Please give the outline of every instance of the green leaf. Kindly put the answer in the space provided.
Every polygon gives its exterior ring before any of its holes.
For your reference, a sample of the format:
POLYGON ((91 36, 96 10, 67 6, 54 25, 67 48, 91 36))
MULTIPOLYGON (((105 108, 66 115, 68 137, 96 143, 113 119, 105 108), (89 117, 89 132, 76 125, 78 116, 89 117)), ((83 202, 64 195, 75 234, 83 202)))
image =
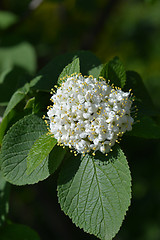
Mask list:
POLYGON ((7 128, 8 128, 10 121, 16 116, 16 112, 13 108, 3 119, 2 117, 2 122, 0 124, 0 145, 1 147, 2 140, 7 128))
POLYGON ((50 135, 47 135, 46 133, 43 135, 35 141, 34 145, 33 145, 28 154, 27 161, 27 174, 29 174, 33 172, 43 161, 49 154, 55 145, 56 145, 57 141, 57 140, 50 135))
POLYGON ((58 56, 52 60, 49 64, 45 66, 31 82, 32 86, 37 89, 44 90, 50 90, 57 82, 59 76, 64 68, 75 59, 79 57, 80 62, 80 66, 81 72, 84 75, 90 75, 91 70, 94 69, 100 65, 102 65, 100 61, 95 55, 88 51, 75 51, 75 52, 63 54, 63 55, 58 56))
POLYGON ((40 240, 40 238, 36 232, 29 227, 21 224, 8 224, 4 226, 6 227, 1 228, 0 231, 1 240, 40 240))
POLYGON ((156 111, 155 112, 154 106, 145 86, 139 74, 133 71, 127 71, 126 74, 127 78, 125 87, 124 88, 125 91, 127 91, 130 89, 132 89, 132 91, 135 97, 135 102, 138 107, 139 111, 139 114, 144 113, 142 114, 150 115, 154 115, 156 111))
POLYGON ((7 104, 12 96, 16 90, 20 88, 26 83, 28 76, 28 75, 25 70, 19 67, 15 67, 12 69, 7 69, 7 70, 2 72, 2 74, 0 74, 0 105, 7 105, 7 104))
POLYGON ((26 104, 24 108, 25 109, 32 109, 33 110, 34 109, 35 101, 35 97, 33 97, 29 99, 26 104))
POLYGON ((7 69, 1 72, 0 77, 0 84, 2 84, 3 83, 6 76, 12 69, 8 68, 10 69, 7 69))
POLYGON ((10 187, 9 183, 6 182, 2 175, 2 173, 0 170, 0 225, 1 227, 4 222, 5 222, 7 214, 8 214, 9 206, 9 197, 10 187))
POLYGON ((140 122, 135 123, 133 126, 133 127, 132 131, 128 132, 128 135, 133 136, 149 139, 160 139, 160 126, 156 124, 156 123, 152 118, 148 116, 145 116, 140 119, 140 122))
POLYGON ((83 157, 76 158, 72 156, 68 158, 68 159, 62 167, 58 181, 58 197, 62 209, 72 220, 78 227, 83 228, 84 231, 94 235, 103 240, 111 240, 119 230, 129 205, 130 205, 131 191, 131 178, 129 169, 126 158, 121 149, 117 146, 115 146, 113 152, 106 157, 100 153, 94 158, 88 154, 83 157))
MULTIPOLYGON (((136 122, 133 126, 133 130, 127 133, 127 135, 145 138, 150 139, 156 139, 160 138, 160 126, 157 125, 154 121, 151 116, 156 116, 158 113, 155 108, 142 80, 139 74, 133 71, 127 71, 126 74, 127 78, 126 83, 124 90, 127 91, 131 88, 133 93, 135 97, 135 103, 137 106, 138 110, 138 114, 137 119, 141 121, 140 122, 136 122)), ((134 119, 134 114, 133 117, 134 119)))
MULTIPOLYGON (((16 91, 11 98, 3 115, 3 117, 2 121, 0 125, 0 145, 2 142, 2 140, 7 128, 8 128, 9 124, 16 115, 18 116, 18 114, 16 110, 15 109, 20 102, 24 99, 29 91, 29 85, 27 82, 24 86, 16 91)), ((23 114, 23 112, 20 113, 23 114)))
POLYGON ((46 111, 46 106, 49 106, 51 103, 50 98, 50 94, 49 92, 41 91, 37 91, 34 93, 35 99, 35 101, 34 102, 32 111, 36 114, 36 113, 43 112, 45 115, 46 111))
POLYGON ((101 72, 103 68, 103 64, 102 64, 98 66, 93 68, 92 69, 88 71, 88 75, 92 75, 93 77, 98 78, 100 74, 100 72, 101 72))
POLYGON ((17 90, 12 96, 10 100, 4 113, 3 118, 5 118, 12 109, 26 96, 29 91, 29 85, 27 82, 23 87, 17 90))
POLYGON ((63 148, 57 145, 52 149, 52 150, 50 154, 49 155, 49 165, 50 173, 54 173, 58 168, 62 162, 62 161, 64 158, 67 152, 67 148, 63 148))
POLYGON ((28 175, 26 174, 27 168, 27 157, 30 150, 37 139, 47 131, 46 126, 43 120, 38 117, 34 115, 28 115, 14 124, 9 130, 3 139, 1 151, 1 159, 2 157, 1 169, 3 173, 4 178, 9 182, 13 184, 18 185, 33 184, 45 179, 50 175, 49 163, 48 156, 43 161, 32 173, 28 175))
POLYGON ((115 84, 115 86, 123 88, 125 84, 126 80, 126 72, 124 67, 122 63, 118 57, 115 57, 106 64, 104 66, 100 74, 100 76, 104 77, 106 80, 110 80, 111 82, 111 83, 115 84))
POLYGON ((79 58, 76 58, 76 59, 71 62, 73 63, 68 64, 63 70, 59 76, 58 81, 57 83, 60 84, 66 80, 62 79, 68 75, 69 76, 74 73, 80 73, 80 67, 79 58))
POLYGON ((35 73, 36 69, 36 56, 34 48, 29 43, 25 42, 24 42, 17 45, 10 47, 0 48, 0 71, 6 70, 7 69, 12 68, 15 66, 21 67, 21 68, 26 70, 30 73, 32 74, 35 73))
POLYGON ((18 21, 18 17, 14 14, 10 12, 2 11, 0 11, 0 29, 4 29, 2 30, 6 29, 17 22, 18 21))

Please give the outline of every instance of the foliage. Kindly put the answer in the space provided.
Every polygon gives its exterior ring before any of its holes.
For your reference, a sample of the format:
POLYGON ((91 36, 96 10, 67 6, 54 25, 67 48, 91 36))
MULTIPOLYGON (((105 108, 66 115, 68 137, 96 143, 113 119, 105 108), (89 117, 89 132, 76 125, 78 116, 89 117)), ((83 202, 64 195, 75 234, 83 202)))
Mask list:
POLYGON ((56 239, 95 239, 99 238, 110 239, 117 233, 127 212, 127 218, 117 236, 120 240, 158 240, 160 236, 159 224, 160 218, 159 198, 160 186, 159 170, 160 164, 158 160, 160 156, 159 145, 160 131, 160 104, 159 91, 160 87, 159 72, 160 50, 159 46, 160 38, 160 16, 159 12, 160 2, 156 0, 127 1, 105 0, 81 1, 77 0, 56 1, 52 0, 40 1, 24 0, 0 0, 0 147, 0 239, 30 239, 39 239, 38 235, 30 228, 23 225, 11 223, 8 219, 27 224, 36 229, 45 240, 56 239), (67 149, 57 145, 55 139, 46 134, 47 129, 41 117, 46 113, 46 106, 50 105, 50 89, 62 80, 59 79, 76 72, 80 72, 85 75, 102 76, 121 88, 125 91, 132 89, 134 97, 133 114, 135 121, 132 131, 125 134, 120 142, 106 158, 98 153, 95 157, 88 155, 74 157, 67 149), (56 185, 58 178, 58 200, 63 210, 72 220, 76 225, 97 237, 87 235, 73 225, 69 219, 61 214, 59 206, 57 204, 56 185), (129 167, 131 169, 132 181, 132 206, 127 210, 130 203, 131 183, 129 167), (78 49, 92 50, 97 56, 88 51, 74 51, 78 49), (59 53, 70 52, 59 56, 59 53), (121 61, 125 62, 125 68, 121 61), (90 217, 91 211, 94 217, 90 217), (18 185, 27 185, 22 187, 18 185))
MULTIPOLYGON (((58 169, 60 172, 58 179, 58 197, 62 210, 71 218, 74 223, 88 233, 93 234, 101 239, 110 240, 115 236, 119 229, 130 204, 131 194, 131 179, 130 172, 126 158, 122 150, 118 145, 114 147, 112 152, 106 157, 102 154, 98 153, 94 156, 87 154, 84 157, 79 155, 75 158, 69 151, 57 146, 57 141, 51 135, 47 135, 47 129, 45 123, 41 118, 43 113, 43 107, 41 107, 41 98, 37 98, 37 93, 47 91, 52 82, 56 84, 56 80, 60 83, 64 81, 63 76, 81 72, 84 74, 93 74, 102 76, 123 89, 128 90, 129 86, 133 87, 137 102, 140 103, 146 107, 146 112, 140 110, 140 123, 136 122, 130 135, 147 138, 160 138, 159 126, 155 124, 151 116, 146 114, 151 110, 152 103, 148 95, 138 74, 133 72, 126 72, 122 63, 118 57, 111 60, 107 64, 102 65, 97 58, 88 52, 83 51, 70 54, 65 54, 53 60, 37 74, 37 76, 14 93, 4 113, 4 118, 0 127, 2 141, 1 154, 1 168, 3 181, 6 181, 16 185, 34 184, 47 178, 58 169), (21 115, 15 114, 21 109, 21 115), (68 61, 68 66, 63 65, 68 61), (12 126, 8 127, 9 122, 12 126), (144 100, 142 96, 146 96, 144 100)), ((49 98, 49 93, 43 95, 43 100, 49 98)))
POLYGON ((7 225, 3 227, 0 231, 0 235, 2 240, 11 240, 9 239, 18 240, 23 240, 21 239, 30 240, 40 240, 40 239, 37 233, 33 230, 27 226, 19 224, 7 224, 7 225))
POLYGON ((126 73, 123 65, 119 59, 120 58, 116 57, 110 61, 106 64, 105 65, 102 70, 100 74, 100 76, 102 76, 106 79, 111 79, 111 83, 114 84, 115 84, 115 86, 123 88, 125 84, 126 80, 126 73))
POLYGON ((103 155, 93 157, 88 154, 84 157, 74 159, 71 155, 61 170, 58 182, 58 197, 62 209, 72 220, 75 224, 87 232, 95 235, 101 239, 112 239, 119 229, 127 209, 130 204, 131 192, 131 177, 127 161, 120 147, 114 148, 114 152, 107 157, 103 155))

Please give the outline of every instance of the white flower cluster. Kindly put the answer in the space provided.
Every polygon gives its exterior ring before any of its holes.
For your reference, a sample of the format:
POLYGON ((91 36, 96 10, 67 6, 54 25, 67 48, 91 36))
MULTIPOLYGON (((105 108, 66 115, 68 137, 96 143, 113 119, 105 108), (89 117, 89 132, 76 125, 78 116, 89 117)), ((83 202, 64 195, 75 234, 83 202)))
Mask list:
POLYGON ((92 151, 92 154, 95 155, 95 151, 99 150, 103 153, 108 153, 113 145, 118 141, 118 137, 122 136, 126 131, 130 131, 132 128, 133 119, 131 116, 131 109, 132 101, 130 97, 130 92, 124 92, 119 88, 113 86, 113 83, 111 86, 102 78, 97 79, 92 76, 84 77, 80 74, 75 74, 77 75, 68 76, 65 82, 62 83, 60 87, 57 88, 57 92, 52 95, 51 99, 53 102, 53 106, 50 106, 47 113, 50 121, 50 133, 54 135, 60 145, 67 146, 74 150, 75 156, 77 152, 84 154, 92 151))

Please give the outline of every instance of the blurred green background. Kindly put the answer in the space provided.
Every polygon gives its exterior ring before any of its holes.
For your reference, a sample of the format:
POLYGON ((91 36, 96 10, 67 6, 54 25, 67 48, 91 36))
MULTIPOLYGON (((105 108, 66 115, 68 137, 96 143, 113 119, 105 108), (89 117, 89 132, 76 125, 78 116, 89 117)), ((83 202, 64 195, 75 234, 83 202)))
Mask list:
MULTIPOLYGON (((105 63, 117 54, 125 65, 127 70, 134 70, 141 74, 145 85, 157 109, 160 110, 160 0, 90 0, 86 1, 82 0, 9 0, 0 0, 0 91, 6 94, 0 94, 0 116, 14 91, 46 64, 50 60, 57 55, 79 49, 90 50, 105 63)), ((128 159, 130 167, 132 173, 133 193, 132 203, 122 227, 115 240, 160 240, 160 143, 154 140, 147 140, 125 137, 122 142, 122 146, 128 159)), ((37 231, 43 240, 50 240, 97 239, 85 233, 74 226, 68 218, 61 212, 56 195, 56 176, 52 176, 47 180, 32 186, 18 187, 13 186, 12 191, 10 205, 10 219, 15 222, 29 225, 37 231)))

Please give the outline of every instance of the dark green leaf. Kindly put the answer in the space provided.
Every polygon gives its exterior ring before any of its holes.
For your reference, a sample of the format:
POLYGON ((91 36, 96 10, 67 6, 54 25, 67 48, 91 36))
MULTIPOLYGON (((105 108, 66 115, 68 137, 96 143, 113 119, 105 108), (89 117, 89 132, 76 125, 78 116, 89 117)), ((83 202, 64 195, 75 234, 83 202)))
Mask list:
POLYGON ((27 161, 27 174, 29 174, 33 172, 43 161, 49 154, 55 145, 56 145, 57 141, 53 136, 49 135, 46 134, 46 133, 41 136, 41 137, 36 140, 34 144, 30 150, 28 154, 27 161))
POLYGON ((52 149, 52 150, 50 154, 49 155, 49 165, 50 173, 54 173, 58 168, 62 162, 67 151, 67 148, 63 148, 57 145, 52 149))
POLYGON ((110 80, 112 85, 112 83, 116 85, 115 86, 123 88, 125 84, 126 80, 126 72, 124 67, 122 63, 119 59, 118 57, 115 57, 106 64, 104 66, 100 74, 100 76, 104 77, 106 80, 110 80))
POLYGON ((150 117, 149 116, 145 116, 140 119, 140 122, 135 123, 133 126, 133 127, 132 131, 127 134, 129 135, 143 138, 150 139, 160 139, 160 126, 156 124, 154 120, 150 117))
POLYGON ((16 91, 11 98, 5 111, 3 117, 5 118, 12 109, 24 98, 29 91, 29 85, 27 82, 24 86, 16 91))
POLYGON ((7 181, 17 185, 33 184, 45 179, 50 175, 48 160, 47 156, 40 165, 29 175, 26 174, 27 168, 27 158, 28 154, 34 143, 37 139, 47 131, 45 123, 38 117, 34 115, 29 115, 20 120, 11 127, 3 139, 1 151, 2 162, 1 167, 4 177, 7 181))
POLYGON ((88 154, 81 158, 71 156, 65 163, 61 170, 58 182, 58 197, 62 210, 71 218, 74 223, 85 231, 98 237, 103 240, 111 240, 119 230, 129 205, 130 205, 131 191, 131 177, 127 161, 121 149, 117 145, 107 158, 103 154, 99 154, 94 158, 88 154))
POLYGON ((100 60, 94 55, 91 52, 87 51, 75 51, 75 52, 62 55, 58 56, 51 61, 51 62, 40 71, 36 78, 35 78, 31 81, 32 87, 33 85, 36 89, 45 90, 50 90, 57 82, 58 78, 64 67, 73 61, 74 59, 79 58, 80 62, 80 69, 82 74, 84 75, 88 75, 92 74, 91 71, 91 70, 96 68, 97 67, 101 64, 100 60))
POLYGON ((28 77, 28 76, 25 70, 19 67, 15 67, 11 70, 12 69, 9 69, 3 72, 2 73, 0 76, 0 105, 7 105, 7 104, 11 97, 17 89, 21 88, 26 82, 28 77))
POLYGON ((29 85, 27 82, 24 86, 16 91, 11 98, 5 111, 3 115, 3 117, 2 121, 0 125, 0 144, 1 144, 3 137, 6 131, 7 128, 8 130, 8 127, 13 118, 18 117, 18 115, 22 115, 22 118, 25 114, 23 115, 24 112, 23 111, 22 113, 23 109, 22 107, 21 112, 15 110, 15 109, 26 96, 29 91, 29 85))
POLYGON ((44 112, 42 113, 46 114, 47 105, 48 107, 51 103, 50 98, 51 97, 49 92, 41 91, 36 91, 34 95, 35 97, 34 105, 33 106, 33 110, 31 110, 35 113, 44 112))
POLYGON ((18 224, 7 224, 5 227, 1 228, 0 232, 1 240, 40 240, 40 239, 37 233, 29 227, 24 225, 18 224))
POLYGON ((135 102, 138 107, 140 116, 141 114, 142 113, 148 115, 153 115, 155 114, 155 110, 151 99, 140 76, 139 74, 133 71, 127 71, 126 74, 127 78, 126 83, 124 90, 127 91, 130 89, 132 89, 132 91, 135 97, 135 102))

